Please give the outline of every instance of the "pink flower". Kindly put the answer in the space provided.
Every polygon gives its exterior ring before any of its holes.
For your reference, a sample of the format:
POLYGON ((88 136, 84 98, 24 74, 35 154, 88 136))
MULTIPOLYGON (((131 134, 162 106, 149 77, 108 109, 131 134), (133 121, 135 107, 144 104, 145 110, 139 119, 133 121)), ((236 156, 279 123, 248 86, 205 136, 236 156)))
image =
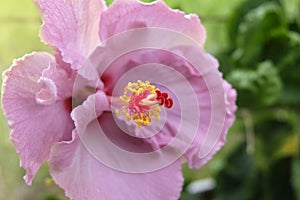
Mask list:
POLYGON ((10 135, 20 157, 21 166, 26 169, 25 182, 30 185, 37 171, 44 162, 48 161, 51 175, 56 183, 65 190, 67 196, 75 200, 124 199, 178 199, 183 183, 181 164, 186 161, 191 168, 201 168, 221 147, 225 141, 226 134, 234 119, 236 92, 222 77, 218 69, 218 62, 211 56, 202 50, 206 36, 205 30, 196 15, 185 15, 181 12, 169 9, 162 0, 149 4, 131 0, 116 0, 108 9, 102 0, 36 0, 35 2, 42 15, 43 25, 39 35, 45 43, 52 47, 55 56, 41 52, 35 52, 15 61, 11 68, 4 73, 4 79, 2 99, 3 109, 11 131, 10 135))

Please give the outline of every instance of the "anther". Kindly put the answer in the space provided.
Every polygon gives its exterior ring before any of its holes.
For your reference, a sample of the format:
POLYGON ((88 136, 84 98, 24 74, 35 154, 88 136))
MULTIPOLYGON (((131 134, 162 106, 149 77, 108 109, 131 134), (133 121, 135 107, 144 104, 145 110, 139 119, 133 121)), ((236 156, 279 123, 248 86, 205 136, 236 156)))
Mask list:
POLYGON ((153 121, 152 116, 157 120, 160 120, 160 116, 161 106, 163 106, 169 109, 173 106, 173 100, 169 97, 168 93, 163 93, 157 88, 153 85, 151 85, 149 81, 141 82, 143 81, 138 80, 137 83, 133 83, 129 82, 127 86, 124 89, 124 95, 120 97, 120 100, 126 104, 121 108, 121 112, 119 109, 115 110, 116 115, 119 116, 124 115, 127 122, 128 121, 133 120, 139 127, 143 126, 147 126, 153 121))

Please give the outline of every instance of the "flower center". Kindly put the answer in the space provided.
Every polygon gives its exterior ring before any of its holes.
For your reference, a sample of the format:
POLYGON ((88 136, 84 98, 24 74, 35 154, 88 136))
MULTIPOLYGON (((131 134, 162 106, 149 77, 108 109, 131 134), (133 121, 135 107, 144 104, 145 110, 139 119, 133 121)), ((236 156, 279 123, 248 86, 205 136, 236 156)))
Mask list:
POLYGON ((147 81, 143 82, 139 80, 135 83, 129 82, 124 89, 124 95, 120 96, 120 100, 126 104, 120 110, 118 109, 114 112, 119 116, 124 115, 127 121, 133 120, 137 125, 139 127, 148 126, 152 121, 154 117, 157 121, 160 120, 160 115, 161 107, 163 106, 169 109, 173 106, 173 99, 169 98, 167 93, 162 93, 159 89, 152 85, 147 81))

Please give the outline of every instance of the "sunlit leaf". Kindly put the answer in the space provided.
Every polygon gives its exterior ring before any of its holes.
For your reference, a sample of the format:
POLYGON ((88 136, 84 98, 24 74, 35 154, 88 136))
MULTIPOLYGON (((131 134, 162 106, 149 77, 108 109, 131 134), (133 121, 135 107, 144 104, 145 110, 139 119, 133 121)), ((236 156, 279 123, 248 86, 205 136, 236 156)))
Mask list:
POLYGON ((299 144, 300 146, 298 139, 298 135, 296 134, 292 134, 294 135, 287 136, 284 140, 281 146, 279 146, 276 156, 277 157, 289 157, 295 155, 296 152, 297 154, 298 148, 299 144))

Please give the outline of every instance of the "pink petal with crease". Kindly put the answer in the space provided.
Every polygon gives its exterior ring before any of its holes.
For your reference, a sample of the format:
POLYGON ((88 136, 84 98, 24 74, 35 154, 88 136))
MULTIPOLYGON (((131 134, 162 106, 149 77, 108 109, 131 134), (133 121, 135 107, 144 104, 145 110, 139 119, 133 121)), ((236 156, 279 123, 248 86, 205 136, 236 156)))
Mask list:
POLYGON ((76 129, 81 132, 84 132, 89 123, 95 119, 99 116, 105 111, 110 111, 110 105, 108 101, 107 97, 104 92, 100 91, 97 91, 96 93, 89 96, 88 97, 83 103, 83 104, 77 107, 73 110, 71 114, 72 118, 75 122, 76 129))
POLYGON ((105 166, 90 155, 81 143, 75 131, 71 142, 57 144, 52 150, 50 162, 50 171, 53 178, 57 184, 65 190, 67 196, 72 200, 107 200, 105 199, 114 200, 143 199, 144 200, 157 200, 161 199, 176 200, 179 198, 183 183, 183 179, 181 171, 181 163, 178 161, 163 169, 154 172, 142 174, 133 174, 120 172, 105 166))
POLYGON ((106 133, 107 131, 107 136, 112 142, 121 147, 127 150, 132 151, 140 152, 149 150, 149 146, 143 146, 143 141, 140 139, 134 138, 128 135, 121 130, 119 128, 116 123, 115 123, 111 113, 111 108, 106 96, 102 91, 99 91, 94 94, 90 95, 83 103, 83 104, 77 107, 72 111, 71 116, 75 123, 76 129, 81 135, 79 136, 85 135, 88 137, 84 137, 90 139, 92 135, 88 131, 92 122, 99 120, 99 123, 106 133), (110 112, 104 112, 108 110, 110 112))
POLYGON ((106 7, 103 0, 89 0, 85 1, 79 0, 57 0, 53 1, 43 0, 34 0, 41 13, 43 21, 44 22, 40 32, 40 36, 45 43, 60 51, 65 62, 72 64, 72 68, 77 69, 79 68, 86 57, 96 46, 100 44, 98 33, 99 30, 100 16, 102 12, 106 7))
POLYGON ((106 40, 111 37, 117 34, 131 29, 149 27, 155 27, 169 29, 176 31, 180 33, 185 34, 193 39, 198 42, 200 46, 204 45, 206 38, 206 32, 199 19, 196 15, 192 14, 190 15, 186 15, 182 12, 178 10, 172 10, 161 0, 151 3, 146 4, 135 0, 124 1, 122 0, 117 0, 105 11, 104 11, 101 17, 100 28, 100 37, 102 41, 106 40))
POLYGON ((51 63, 49 67, 43 71, 41 79, 48 79, 52 80, 55 84, 57 89, 57 100, 62 101, 68 98, 70 98, 72 97, 73 87, 76 75, 76 72, 74 71, 69 71, 65 68, 64 68, 57 64, 53 63, 51 63))
POLYGON ((45 105, 49 105, 53 104, 56 100, 57 94, 57 89, 55 83, 50 79, 41 77, 38 82, 38 83, 42 85, 42 87, 38 93, 36 93, 36 102, 39 104, 45 105))
MULTIPOLYGON (((25 177, 27 184, 31 184, 33 178, 39 168, 48 158, 50 153, 50 149, 54 143, 65 140, 70 139, 71 130, 72 130, 74 126, 69 114, 65 109, 64 102, 53 102, 52 100, 45 103, 37 101, 36 97, 42 98, 56 98, 50 89, 44 85, 39 83, 39 79, 43 72, 50 64, 54 62, 54 58, 49 53, 33 53, 16 61, 12 67, 4 73, 4 79, 2 99, 4 113, 7 119, 11 132, 10 137, 14 144, 20 157, 21 166, 26 169, 27 173, 25 177), (41 94, 41 92, 47 92, 48 90, 47 96, 41 94)), ((54 87, 52 80, 50 86, 54 87)))
MULTIPOLYGON (((200 168, 210 160, 216 152, 218 152, 225 143, 226 141, 226 137, 228 130, 231 126, 233 123, 235 119, 235 112, 237 108, 235 103, 237 96, 237 94, 230 84, 225 81, 224 82, 224 88, 226 95, 225 93, 226 111, 225 120, 220 134, 220 138, 216 144, 207 155, 203 158, 199 158, 200 145, 203 139, 203 135, 198 135, 198 137, 196 137, 194 142, 189 150, 185 153, 185 157, 189 165, 189 167, 194 168, 200 168)), ((200 124, 200 131, 202 128, 202 131, 207 131, 209 127, 208 128, 208 123, 200 124)), ((204 115, 206 116, 210 116, 206 110, 205 111, 204 115)))

